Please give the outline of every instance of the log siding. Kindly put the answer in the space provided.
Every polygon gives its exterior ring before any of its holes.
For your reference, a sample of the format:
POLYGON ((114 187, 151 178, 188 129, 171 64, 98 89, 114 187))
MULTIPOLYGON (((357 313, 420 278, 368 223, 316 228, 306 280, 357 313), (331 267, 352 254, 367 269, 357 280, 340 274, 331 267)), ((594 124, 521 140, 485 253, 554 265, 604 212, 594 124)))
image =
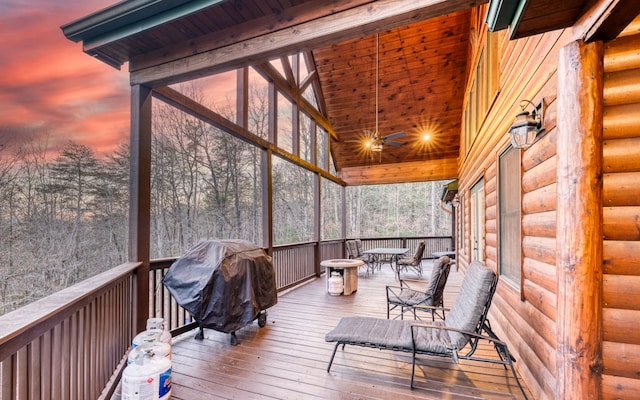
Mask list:
MULTIPOLYGON (((517 356, 524 360, 518 367, 536 398, 543 399, 563 398, 569 389, 559 377, 571 365, 562 356, 556 360, 560 336, 558 302, 568 299, 559 297, 558 238, 564 228, 558 225, 558 168, 562 157, 558 153, 558 119, 566 116, 558 111, 559 81, 558 67, 562 49, 577 41, 576 33, 569 29, 555 31, 516 41, 500 40, 500 92, 486 116, 475 142, 460 165, 459 190, 466 200, 461 206, 468 210, 468 193, 481 171, 485 181, 485 212, 486 264, 499 270, 500 262, 498 258, 500 242, 508 239, 499 237, 499 207, 496 183, 498 155, 510 144, 506 131, 519 109, 520 100, 527 99, 537 104, 544 99, 547 106, 543 133, 532 147, 522 151, 522 283, 519 287, 504 280, 500 281, 490 316, 499 335, 506 338, 517 356)), ((602 96, 602 163, 601 170, 602 236, 602 306, 594 306, 593 315, 602 319, 602 333, 596 333, 591 355, 596 364, 601 351, 603 373, 595 378, 596 398, 640 398, 640 362, 635 356, 640 349, 640 336, 632 323, 640 319, 640 237, 639 233, 640 179, 640 107, 638 92, 640 85, 640 38, 638 17, 619 38, 605 44, 602 96)), ((459 250, 459 266, 464 269, 470 261, 471 243, 466 239, 459 250)), ((470 229, 468 220, 456 225, 470 229)), ((576 385, 588 386, 584 381, 576 385)))
POLYGON ((603 169, 603 228, 604 232, 603 249, 603 337, 602 350, 603 356, 602 399, 627 398, 640 398, 640 359, 637 355, 640 350, 640 334, 637 328, 637 322, 640 318, 640 240, 638 220, 640 216, 640 110, 640 34, 637 30, 631 34, 622 33, 620 37, 605 45, 604 68, 603 169))
MULTIPOLYGON (((522 151, 522 283, 518 285, 500 280, 490 316, 501 336, 507 337, 516 355, 525 360, 518 368, 527 381, 535 399, 555 398, 556 366, 555 354, 557 337, 556 328, 556 174, 557 168, 555 103, 557 87, 557 57, 561 47, 572 39, 567 31, 555 31, 534 37, 517 41, 500 40, 500 93, 487 116, 481 132, 467 162, 461 165, 460 190, 465 192, 477 178, 477 171, 484 171, 486 204, 488 208, 485 219, 486 238, 496 238, 486 241, 486 264, 499 270, 501 262, 498 258, 500 242, 509 238, 500 238, 498 230, 498 197, 497 176, 498 155, 508 146, 509 138, 506 132, 519 110, 520 100, 527 99, 537 104, 544 98, 547 108, 545 115, 545 132, 531 148, 522 151)), ((466 251, 459 261, 464 268, 470 261, 466 251)))

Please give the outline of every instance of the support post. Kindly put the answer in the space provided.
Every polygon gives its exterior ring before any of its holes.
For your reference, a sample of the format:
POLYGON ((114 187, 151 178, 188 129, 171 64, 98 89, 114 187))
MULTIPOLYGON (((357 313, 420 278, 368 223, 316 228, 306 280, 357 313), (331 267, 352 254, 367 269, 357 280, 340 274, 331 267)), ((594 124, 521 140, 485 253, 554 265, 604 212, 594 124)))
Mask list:
POLYGON ((343 239, 342 252, 342 258, 347 258, 345 240, 346 242, 347 222, 347 214, 346 191, 346 186, 341 186, 341 190, 340 194, 341 198, 341 212, 342 210, 341 217, 341 238, 343 239))
POLYGON ((557 305, 556 398, 598 399, 601 395, 602 351, 602 304, 603 252, 602 181, 603 61, 603 44, 599 42, 587 44, 581 41, 571 43, 560 50, 558 63, 557 152, 557 261, 558 274, 557 305))
POLYGON ((262 216, 263 246, 267 248, 267 253, 271 256, 273 256, 274 235, 273 234, 273 167, 273 153, 269 148, 261 152, 262 156, 261 168, 262 186, 262 216))
POLYGON ((142 262, 136 273, 135 299, 134 333, 143 331, 146 327, 146 321, 149 316, 149 281, 150 259, 150 194, 151 146, 151 116, 152 92, 150 88, 140 85, 136 85, 131 87, 131 122, 130 145, 130 171, 129 188, 130 192, 129 217, 129 261, 142 262))
POLYGON ((319 174, 315 174, 316 178, 314 188, 314 233, 316 245, 315 244, 314 261, 314 271, 316 277, 320 277, 322 270, 321 271, 322 251, 322 198, 321 194, 323 189, 322 186, 322 176, 319 174))

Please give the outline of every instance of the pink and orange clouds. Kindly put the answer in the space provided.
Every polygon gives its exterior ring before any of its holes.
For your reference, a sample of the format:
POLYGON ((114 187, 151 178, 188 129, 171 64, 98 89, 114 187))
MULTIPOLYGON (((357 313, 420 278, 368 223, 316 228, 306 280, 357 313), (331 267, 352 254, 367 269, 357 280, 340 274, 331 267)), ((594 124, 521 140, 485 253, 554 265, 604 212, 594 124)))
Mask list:
POLYGON ((129 139, 129 88, 127 72, 116 70, 83 53, 80 45, 66 39, 59 26, 116 3, 112 0, 75 0, 71 1, 31 0, 11 0, 0 3, 0 24, 2 32, 0 39, 0 129, 0 140, 22 143, 25 139, 25 133, 29 133, 29 139, 39 138, 46 139, 51 150, 55 151, 70 140, 91 147, 97 155, 110 152, 129 139))

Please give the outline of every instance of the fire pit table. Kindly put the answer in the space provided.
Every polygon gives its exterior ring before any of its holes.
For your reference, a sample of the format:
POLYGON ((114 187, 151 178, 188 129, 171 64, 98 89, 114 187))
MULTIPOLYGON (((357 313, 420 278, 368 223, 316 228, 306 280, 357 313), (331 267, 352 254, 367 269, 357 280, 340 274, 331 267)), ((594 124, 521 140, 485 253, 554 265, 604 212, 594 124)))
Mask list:
POLYGON ((326 271, 327 291, 329 291, 329 281, 332 272, 337 271, 341 275, 343 282, 343 295, 349 295, 356 291, 357 291, 358 281, 358 267, 359 267, 365 264, 362 260, 350 259, 329 259, 321 262, 321 266, 325 267, 326 271))

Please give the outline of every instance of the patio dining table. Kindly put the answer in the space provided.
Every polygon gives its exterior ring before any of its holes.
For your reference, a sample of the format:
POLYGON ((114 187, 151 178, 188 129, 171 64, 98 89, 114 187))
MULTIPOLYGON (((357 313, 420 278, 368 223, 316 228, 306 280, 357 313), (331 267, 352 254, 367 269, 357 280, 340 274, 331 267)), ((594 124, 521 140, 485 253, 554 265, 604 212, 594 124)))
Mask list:
POLYGON ((363 251, 363 253, 368 254, 373 254, 378 261, 378 255, 386 255, 390 256, 390 265, 392 270, 396 272, 397 279, 400 280, 400 272, 397 266, 397 261, 400 256, 406 254, 409 249, 407 248, 374 248, 367 250, 363 251))

